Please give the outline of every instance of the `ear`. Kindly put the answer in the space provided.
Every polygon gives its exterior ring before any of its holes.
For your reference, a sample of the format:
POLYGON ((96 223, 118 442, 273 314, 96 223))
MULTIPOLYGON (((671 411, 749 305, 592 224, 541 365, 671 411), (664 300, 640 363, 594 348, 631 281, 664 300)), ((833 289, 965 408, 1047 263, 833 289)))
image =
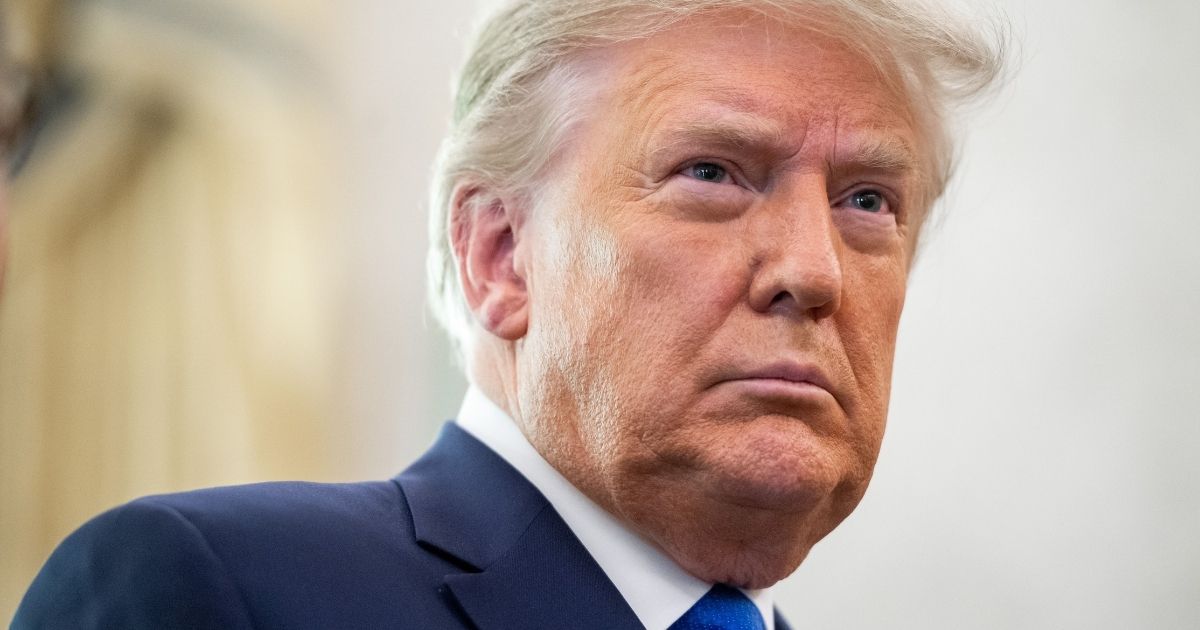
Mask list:
POLYGON ((516 254, 524 222, 519 210, 480 184, 463 184, 456 188, 452 197, 449 226, 451 244, 456 255, 459 278, 469 308, 483 328, 500 338, 511 341, 522 338, 528 330, 528 295, 524 269, 518 266, 516 254))

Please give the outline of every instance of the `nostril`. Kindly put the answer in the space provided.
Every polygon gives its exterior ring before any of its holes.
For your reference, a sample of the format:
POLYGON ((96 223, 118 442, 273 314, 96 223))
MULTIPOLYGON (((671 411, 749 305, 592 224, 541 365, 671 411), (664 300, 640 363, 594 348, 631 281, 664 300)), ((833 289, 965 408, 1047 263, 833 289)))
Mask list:
POLYGON ((773 297, 770 303, 770 307, 774 308, 789 302, 795 303, 795 298, 789 291, 781 291, 773 297))

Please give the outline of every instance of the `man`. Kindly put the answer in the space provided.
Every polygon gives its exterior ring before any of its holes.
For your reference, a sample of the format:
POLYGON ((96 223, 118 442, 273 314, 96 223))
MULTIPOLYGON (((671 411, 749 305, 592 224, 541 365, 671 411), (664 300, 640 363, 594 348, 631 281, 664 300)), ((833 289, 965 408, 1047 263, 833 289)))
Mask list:
POLYGON ((866 1, 522 0, 497 15, 481 32, 461 78, 453 127, 444 146, 434 197, 431 272, 439 313, 459 344, 472 385, 459 416, 424 457, 392 481, 346 485, 272 484, 145 498, 100 516, 63 542, 33 584, 15 618, 15 627, 787 628, 774 611, 769 587, 795 570, 813 546, 853 510, 867 487, 884 429, 896 329, 922 221, 945 185, 951 158, 943 117, 952 100, 984 88, 999 69, 994 48, 947 16, 922 6, 866 1))

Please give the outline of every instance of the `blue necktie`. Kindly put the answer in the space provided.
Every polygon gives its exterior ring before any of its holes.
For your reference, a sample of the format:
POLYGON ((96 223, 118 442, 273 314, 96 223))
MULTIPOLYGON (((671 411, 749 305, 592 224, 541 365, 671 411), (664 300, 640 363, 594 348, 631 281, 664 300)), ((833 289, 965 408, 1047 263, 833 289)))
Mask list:
POLYGON ((741 591, 723 584, 717 584, 680 618, 671 625, 668 630, 765 630, 766 627, 758 609, 741 591))

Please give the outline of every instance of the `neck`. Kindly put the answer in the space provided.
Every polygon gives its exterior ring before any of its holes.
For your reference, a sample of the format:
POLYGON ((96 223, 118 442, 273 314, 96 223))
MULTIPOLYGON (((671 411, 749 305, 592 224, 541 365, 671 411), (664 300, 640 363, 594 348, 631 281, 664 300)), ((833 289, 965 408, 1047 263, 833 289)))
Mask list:
POLYGON ((494 339, 478 342, 472 349, 468 362, 468 380, 517 423, 517 427, 524 427, 518 396, 515 354, 510 344, 499 344, 494 339))

